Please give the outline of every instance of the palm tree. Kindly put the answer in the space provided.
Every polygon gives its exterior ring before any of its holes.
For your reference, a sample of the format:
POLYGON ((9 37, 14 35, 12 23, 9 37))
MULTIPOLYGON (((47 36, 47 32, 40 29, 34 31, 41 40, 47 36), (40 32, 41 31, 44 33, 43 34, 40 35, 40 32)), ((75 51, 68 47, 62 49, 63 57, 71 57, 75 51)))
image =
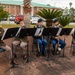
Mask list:
POLYGON ((71 21, 71 17, 66 16, 63 16, 59 17, 59 23, 60 23, 62 27, 64 27, 70 23, 71 21))
POLYGON ((26 27, 28 27, 29 29, 30 25, 30 17, 31 7, 30 9, 31 0, 24 0, 24 20, 26 27))
POLYGON ((61 16, 62 12, 63 11, 57 10, 51 9, 53 10, 49 9, 48 10, 46 9, 42 9, 36 13, 38 14, 38 15, 43 18, 46 19, 46 26, 49 27, 52 25, 52 20, 53 18, 57 18, 57 17, 61 16))

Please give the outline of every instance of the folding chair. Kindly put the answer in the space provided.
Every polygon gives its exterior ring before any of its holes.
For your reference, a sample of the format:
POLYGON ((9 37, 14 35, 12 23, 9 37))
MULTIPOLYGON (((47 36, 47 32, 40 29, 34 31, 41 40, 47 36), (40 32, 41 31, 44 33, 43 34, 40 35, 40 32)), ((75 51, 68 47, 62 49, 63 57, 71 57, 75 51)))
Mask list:
MULTIPOLYGON (((52 55, 54 50, 53 45, 51 41, 51 37, 49 35, 47 38, 49 48, 48 46, 48 49, 51 50, 47 52, 49 53, 50 52, 51 53, 52 51, 52 55)), ((59 40, 57 44, 56 43, 56 48, 55 52, 56 54, 60 54, 59 48, 60 48, 59 40)))
POLYGON ((5 56, 8 61, 9 61, 9 60, 5 52, 5 51, 7 51, 2 48, 0 48, 0 53, 3 53, 4 55, 4 56, 0 58, 0 60, 4 58, 5 56))
POLYGON ((70 52, 72 55, 75 55, 75 38, 72 37, 71 47, 70 52))
POLYGON ((34 52, 34 53, 36 56, 39 56, 39 53, 40 53, 39 45, 37 41, 37 39, 33 39, 33 46, 32 46, 32 52, 34 52), (35 51, 34 49, 36 49, 35 51), (35 48, 35 47, 37 47, 35 48), (37 48, 37 49, 36 48, 37 48))
MULTIPOLYGON (((23 54, 25 50, 24 50, 19 46, 21 45, 19 45, 15 46, 16 49, 14 51, 14 57, 17 58, 17 54, 23 54), (16 51, 19 49, 23 51, 22 53, 16 51)), ((25 49, 27 46, 26 44, 25 49)), ((24 57, 23 58, 24 60, 24 57)))

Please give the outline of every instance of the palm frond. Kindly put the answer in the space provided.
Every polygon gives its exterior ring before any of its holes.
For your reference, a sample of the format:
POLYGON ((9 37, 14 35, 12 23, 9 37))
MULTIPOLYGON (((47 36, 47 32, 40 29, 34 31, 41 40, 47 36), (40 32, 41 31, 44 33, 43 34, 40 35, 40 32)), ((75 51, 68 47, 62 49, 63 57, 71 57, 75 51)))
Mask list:
POLYGON ((71 22, 71 17, 66 16, 63 16, 59 17, 59 22, 63 27, 67 25, 71 22))
POLYGON ((37 12, 37 16, 38 15, 46 19, 52 19, 57 17, 60 16, 61 13, 62 15, 61 11, 53 9, 41 9, 41 10, 37 12))

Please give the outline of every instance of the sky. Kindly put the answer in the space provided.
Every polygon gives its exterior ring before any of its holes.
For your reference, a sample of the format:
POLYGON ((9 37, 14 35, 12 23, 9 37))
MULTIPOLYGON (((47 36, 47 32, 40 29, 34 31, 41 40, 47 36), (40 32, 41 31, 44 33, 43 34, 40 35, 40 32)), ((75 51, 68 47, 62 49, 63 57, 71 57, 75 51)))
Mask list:
POLYGON ((63 8, 68 7, 69 9, 69 6, 70 8, 69 3, 72 2, 72 7, 74 7, 75 9, 75 0, 32 0, 33 2, 45 4, 50 4, 50 5, 63 8))
MULTIPOLYGON (((32 0, 32 2, 44 4, 51 4, 49 5, 59 7, 63 8, 68 7, 69 9, 69 6, 70 8, 69 3, 72 2, 72 7, 74 7, 75 9, 75 0, 32 0)), ((22 0, 13 0, 16 1, 24 1, 22 0)), ((1 0, 1 1, 2 1, 3 0, 1 0)))

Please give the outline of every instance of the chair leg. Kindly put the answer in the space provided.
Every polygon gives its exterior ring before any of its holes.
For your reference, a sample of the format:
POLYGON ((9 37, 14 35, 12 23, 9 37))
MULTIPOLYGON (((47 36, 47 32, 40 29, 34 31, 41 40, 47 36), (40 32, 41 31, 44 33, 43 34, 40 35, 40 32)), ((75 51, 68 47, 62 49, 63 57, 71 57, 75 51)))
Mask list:
POLYGON ((73 50, 73 47, 71 43, 70 53, 72 54, 73 50))
POLYGON ((37 45, 36 56, 39 57, 40 55, 40 50, 38 42, 37 45))
POLYGON ((32 52, 34 52, 34 43, 32 47, 32 52))
POLYGON ((70 52, 73 56, 74 52, 74 48, 72 47, 74 47, 72 43, 71 44, 70 52))
POLYGON ((75 46, 72 46, 72 55, 75 56, 75 46))
POLYGON ((17 47, 16 45, 14 49, 13 47, 13 57, 16 58, 17 58, 16 52, 17 48, 17 47))
POLYGON ((20 47, 19 47, 22 51, 23 57, 22 55, 23 59, 26 59, 27 58, 26 51, 27 46, 26 44, 25 49, 23 49, 20 47))

